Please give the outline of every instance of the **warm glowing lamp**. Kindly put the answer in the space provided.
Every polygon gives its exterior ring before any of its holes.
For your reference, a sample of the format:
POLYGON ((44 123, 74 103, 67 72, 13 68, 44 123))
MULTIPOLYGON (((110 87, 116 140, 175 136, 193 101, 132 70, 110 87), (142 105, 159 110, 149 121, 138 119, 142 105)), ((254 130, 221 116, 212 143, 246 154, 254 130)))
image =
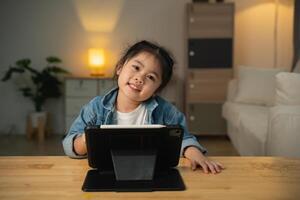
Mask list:
POLYGON ((105 62, 104 51, 103 49, 91 48, 88 53, 89 53, 89 66, 91 67, 92 71, 91 75, 94 76, 104 76, 104 71, 105 65, 104 67, 105 62))

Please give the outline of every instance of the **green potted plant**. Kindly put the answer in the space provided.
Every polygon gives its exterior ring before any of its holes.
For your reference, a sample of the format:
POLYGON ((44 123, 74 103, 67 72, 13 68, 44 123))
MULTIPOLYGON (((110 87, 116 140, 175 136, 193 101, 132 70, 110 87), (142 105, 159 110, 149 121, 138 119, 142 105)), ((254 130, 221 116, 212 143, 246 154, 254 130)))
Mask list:
MULTIPOLYGON (((46 59, 47 63, 46 67, 41 70, 38 70, 34 68, 30 67, 31 61, 30 59, 23 59, 16 61, 15 66, 10 66, 3 76, 2 81, 7 81, 13 78, 12 74, 17 74, 23 78, 23 80, 30 80, 18 87, 18 91, 22 92, 23 96, 28 98, 32 101, 34 105, 35 111, 39 116, 46 115, 43 111, 43 107, 47 99, 52 98, 57 98, 62 95, 61 90, 61 86, 62 82, 59 79, 59 74, 65 74, 70 73, 57 65, 61 63, 60 59, 56 57, 47 57, 46 59)), ((37 127, 36 126, 35 120, 31 120, 33 121, 33 127, 37 127)))

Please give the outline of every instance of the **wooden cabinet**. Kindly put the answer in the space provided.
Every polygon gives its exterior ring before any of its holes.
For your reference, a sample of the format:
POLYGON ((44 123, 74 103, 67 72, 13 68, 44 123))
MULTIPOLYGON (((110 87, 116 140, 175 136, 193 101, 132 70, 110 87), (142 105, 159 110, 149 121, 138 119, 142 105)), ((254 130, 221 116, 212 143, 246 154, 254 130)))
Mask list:
POLYGON ((219 135, 224 134, 224 130, 226 130, 226 125, 224 120, 220 117, 221 115, 221 110, 222 104, 218 103, 213 103, 210 102, 206 103, 190 103, 188 106, 189 112, 189 116, 188 120, 189 124, 189 130, 193 133, 203 135, 219 135))
POLYGON ((185 100, 185 108, 189 130, 196 135, 222 135, 226 133, 226 125, 221 113, 222 105, 226 98, 227 86, 229 81, 233 76, 233 42, 234 12, 234 4, 230 3, 192 3, 187 6, 188 11, 187 22, 188 26, 187 41, 188 50, 187 55, 186 81, 185 100))
POLYGON ((78 115, 82 107, 90 101, 94 97, 99 95, 103 95, 115 86, 114 80, 109 78, 102 78, 76 77, 67 77, 65 80, 65 130, 67 131, 70 127, 73 122, 78 115))
POLYGON ((226 130, 226 126, 225 121, 222 117, 222 105, 226 97, 227 85, 232 76, 232 70, 225 69, 207 70, 195 69, 189 71, 187 79, 186 96, 186 109, 187 119, 189 130, 193 133, 197 135, 221 135, 225 134, 226 130))
POLYGON ((188 34, 189 38, 231 38, 233 35, 233 27, 234 19, 233 21, 234 8, 234 4, 230 3, 193 3, 188 5, 188 34))
POLYGON ((232 78, 232 69, 220 69, 210 70, 204 69, 206 70, 196 69, 190 69, 188 72, 187 81, 186 98, 187 102, 192 103, 206 102, 221 103, 225 100, 228 81, 232 78))

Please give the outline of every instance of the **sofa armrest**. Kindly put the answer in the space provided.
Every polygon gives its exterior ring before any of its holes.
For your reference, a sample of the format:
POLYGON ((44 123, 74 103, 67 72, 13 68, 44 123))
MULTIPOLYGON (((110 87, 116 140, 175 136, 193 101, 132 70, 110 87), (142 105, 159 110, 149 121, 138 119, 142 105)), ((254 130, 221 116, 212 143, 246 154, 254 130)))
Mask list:
POLYGON ((296 157, 300 158, 300 106, 293 106, 282 105, 278 106, 270 107, 270 112, 268 128, 268 132, 266 144, 266 155, 273 156, 281 156, 296 157))
POLYGON ((235 96, 237 91, 237 87, 238 81, 237 79, 233 79, 229 81, 227 88, 227 101, 234 102, 235 96))

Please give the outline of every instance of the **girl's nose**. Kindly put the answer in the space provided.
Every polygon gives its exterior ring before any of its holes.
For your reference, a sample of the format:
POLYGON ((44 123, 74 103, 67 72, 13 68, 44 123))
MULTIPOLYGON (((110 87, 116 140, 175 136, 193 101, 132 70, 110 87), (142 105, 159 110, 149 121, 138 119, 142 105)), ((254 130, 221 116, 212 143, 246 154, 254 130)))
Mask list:
POLYGON ((134 80, 136 84, 143 84, 143 80, 142 82, 141 78, 135 77, 134 80))

